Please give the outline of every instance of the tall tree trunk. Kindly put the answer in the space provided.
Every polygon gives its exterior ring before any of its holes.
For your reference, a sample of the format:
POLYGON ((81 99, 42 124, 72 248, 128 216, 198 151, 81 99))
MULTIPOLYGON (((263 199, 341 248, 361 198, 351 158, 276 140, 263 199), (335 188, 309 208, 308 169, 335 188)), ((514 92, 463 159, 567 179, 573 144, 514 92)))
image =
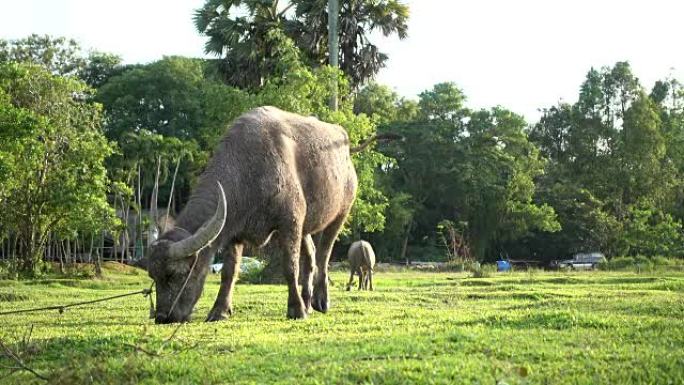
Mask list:
MULTIPOLYGON (((124 263, 129 244, 129 238, 127 230, 125 226, 124 229, 121 233, 117 238, 117 239, 121 241, 120 260, 121 263, 124 263)), ((116 261, 116 256, 117 254, 115 251, 115 259, 116 261)))
POLYGON ((90 244, 88 255, 88 263, 92 263, 93 262, 92 253, 93 255, 94 241, 94 235, 95 234, 91 233, 90 244))
MULTIPOLYGON (((120 234, 118 230, 116 230, 112 232, 112 242, 113 240, 112 248, 112 254, 115 260, 118 253, 118 248, 117 244, 119 243, 120 234)), ((114 197, 113 208, 116 216, 118 217, 117 206, 117 199, 121 194, 117 192, 114 197)), ((124 222, 123 226, 124 230, 125 231, 127 224, 124 218, 124 222)), ((102 250, 102 253, 104 253, 104 250, 102 250)))
POLYGON ((122 214, 124 225, 124 230, 122 234, 123 235, 118 238, 122 239, 122 245, 121 258, 122 264, 126 254, 130 260, 130 241, 131 237, 130 220, 130 208, 131 204, 130 199, 124 201, 123 195, 120 194, 118 197, 120 201, 122 209, 122 214))
POLYGON ((49 233, 48 236, 46 247, 46 259, 48 262, 52 262, 52 248, 51 250, 52 242, 52 233, 49 233))
MULTIPOLYGON (((339 54, 339 36, 338 31, 339 11, 339 0, 328 0, 328 38, 329 60, 329 65, 335 69, 339 68, 338 58, 339 54)), ((330 108, 335 112, 338 108, 338 87, 337 80, 335 80, 330 101, 330 108)))
POLYGON ((159 230, 157 226, 158 216, 158 200, 159 180, 161 168, 161 156, 158 156, 157 161, 157 167, 155 176, 154 185, 151 196, 150 201, 150 221, 148 225, 148 232, 147 245, 148 247, 158 238, 159 230))
POLYGON ((14 234, 14 242, 12 248, 13 260, 13 264, 16 268, 18 261, 17 254, 19 245, 18 244, 18 238, 17 234, 14 234))
POLYGON ((58 241, 58 246, 59 263, 59 267, 60 273, 64 274, 64 248, 63 243, 62 241, 58 241))
POLYGON ((73 263, 73 257, 71 245, 71 241, 70 240, 66 240, 65 242, 66 246, 65 253, 65 260, 68 268, 69 267, 74 264, 73 263))
POLYGON ((78 238, 79 240, 78 232, 77 234, 74 241, 73 258, 73 263, 75 264, 82 261, 83 260, 79 259, 79 245, 78 238))
POLYGON ((177 160, 173 176, 172 181, 169 197, 167 204, 166 216, 164 218, 164 222, 161 229, 162 233, 168 230, 168 221, 170 214, 171 205, 173 200, 174 193, 175 183, 181 160, 180 155, 177 160))
POLYGON ((103 253, 104 253, 104 242, 105 232, 103 231, 101 235, 100 242, 100 247, 99 252, 96 253, 95 267, 95 271, 96 277, 101 278, 102 276, 101 262, 103 253))
MULTIPOLYGON (((141 168, 138 164, 138 178, 137 193, 138 215, 138 226, 139 238, 136 236, 135 246, 134 250, 137 250, 137 240, 139 239, 141 246, 144 242, 143 231, 142 208, 142 199, 141 195, 142 191, 141 180, 141 168)), ((141 258, 144 257, 144 248, 141 247, 141 253, 141 258)))
POLYGON ((399 260, 405 260, 406 264, 407 266, 408 264, 409 266, 410 262, 406 257, 407 248, 409 235, 407 233, 404 238, 403 242, 402 243, 402 247, 399 260))

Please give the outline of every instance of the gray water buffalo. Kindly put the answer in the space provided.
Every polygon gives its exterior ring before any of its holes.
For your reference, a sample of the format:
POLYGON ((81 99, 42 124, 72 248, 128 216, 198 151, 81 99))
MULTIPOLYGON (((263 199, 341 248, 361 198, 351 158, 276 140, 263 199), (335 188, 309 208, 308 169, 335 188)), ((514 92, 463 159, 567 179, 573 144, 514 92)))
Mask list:
MULTIPOLYGON (((222 255, 224 264, 219 292, 206 321, 226 320, 232 313, 232 297, 244 244, 260 246, 273 241, 284 257, 284 273, 288 288, 287 317, 297 319, 305 318, 313 309, 325 313, 329 307, 328 280, 328 263, 333 244, 351 209, 357 190, 357 177, 351 160, 348 134, 339 126, 322 122, 312 117, 303 117, 271 107, 261 107, 247 112, 236 120, 220 142, 182 212, 177 216, 174 228, 164 233, 151 245, 147 264, 149 275, 155 280, 157 304, 155 323, 185 322, 189 320, 194 307, 200 297, 213 255, 218 252, 222 255), (302 290, 298 293, 299 260, 302 256, 302 290), (317 247, 313 247, 310 234, 319 234, 317 247)), ((382 138, 375 136, 368 141, 382 138)))
POLYGON ((373 291, 373 281, 372 279, 373 269, 375 265, 375 255, 372 246, 365 240, 353 242, 348 251, 348 258, 351 270, 350 279, 347 286, 347 291, 349 291, 353 282, 355 273, 359 276, 358 290, 364 289, 373 291))

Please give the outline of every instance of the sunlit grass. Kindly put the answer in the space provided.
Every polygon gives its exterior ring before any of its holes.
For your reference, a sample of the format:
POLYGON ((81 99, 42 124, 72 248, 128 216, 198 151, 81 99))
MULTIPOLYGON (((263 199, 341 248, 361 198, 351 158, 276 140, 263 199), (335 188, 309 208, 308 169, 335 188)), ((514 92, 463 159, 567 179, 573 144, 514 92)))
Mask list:
MULTIPOLYGON (((343 291, 347 273, 333 273, 332 308, 328 314, 314 314, 305 321, 285 320, 286 286, 237 285, 234 317, 224 323, 202 323, 218 290, 218 276, 211 276, 196 312, 196 321, 183 326, 169 343, 164 342, 174 330, 174 325, 156 326, 148 318, 148 302, 142 295, 65 311, 6 316, 0 319, 0 337, 21 355, 26 364, 56 383, 231 384, 295 383, 300 384, 369 384, 526 383, 553 384, 684 383, 684 273, 640 275, 633 273, 584 272, 580 273, 498 273, 489 278, 471 278, 469 273, 378 272, 375 292, 343 291), (29 345, 20 342, 32 324, 34 329, 29 345), (161 353, 159 357, 135 349, 161 353)), ((0 310, 69 303, 137 290, 150 285, 145 272, 108 270, 105 280, 44 280, 36 282, 0 281, 0 310)), ((0 368, 0 384, 39 383, 43 382, 23 370, 4 378, 10 371, 0 368)), ((9 359, 0 359, 0 365, 15 366, 9 359)))

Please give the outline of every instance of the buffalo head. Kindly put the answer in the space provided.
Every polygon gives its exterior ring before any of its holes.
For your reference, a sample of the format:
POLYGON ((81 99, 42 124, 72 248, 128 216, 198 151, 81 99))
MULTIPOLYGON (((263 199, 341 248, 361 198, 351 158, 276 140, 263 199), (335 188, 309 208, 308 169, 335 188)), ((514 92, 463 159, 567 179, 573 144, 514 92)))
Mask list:
POLYGON ((163 323, 186 322, 190 320, 192 311, 202 292, 207 272, 207 265, 200 259, 208 257, 201 255, 201 251, 214 241, 222 231, 226 218, 226 198, 222 187, 219 182, 218 187, 219 191, 216 211, 212 218, 207 221, 193 234, 178 228, 173 229, 163 234, 161 238, 152 244, 148 252, 147 268, 150 276, 155 282, 157 304, 155 318, 155 323, 163 323))

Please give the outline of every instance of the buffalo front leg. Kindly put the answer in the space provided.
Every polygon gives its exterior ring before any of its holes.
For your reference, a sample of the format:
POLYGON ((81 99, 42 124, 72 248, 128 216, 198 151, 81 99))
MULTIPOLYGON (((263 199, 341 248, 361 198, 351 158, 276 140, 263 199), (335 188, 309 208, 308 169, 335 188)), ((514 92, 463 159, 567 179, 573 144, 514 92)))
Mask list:
POLYGON ((206 322, 225 320, 233 314, 232 305, 232 299, 235 283, 238 277, 239 269, 239 265, 242 257, 243 245, 239 243, 229 244, 222 252, 223 258, 223 267, 221 273, 221 282, 219 292, 212 308, 208 315, 206 322))
POLYGON ((300 259, 302 258, 301 262, 302 272, 302 285, 301 294, 305 309, 307 314, 312 313, 313 279, 313 275, 315 268, 315 246, 311 235, 305 235, 302 239, 300 259))
POLYGON ((351 269, 350 278, 348 283, 346 287, 346 290, 349 291, 351 290, 351 287, 353 283, 355 271, 354 269, 351 269))

